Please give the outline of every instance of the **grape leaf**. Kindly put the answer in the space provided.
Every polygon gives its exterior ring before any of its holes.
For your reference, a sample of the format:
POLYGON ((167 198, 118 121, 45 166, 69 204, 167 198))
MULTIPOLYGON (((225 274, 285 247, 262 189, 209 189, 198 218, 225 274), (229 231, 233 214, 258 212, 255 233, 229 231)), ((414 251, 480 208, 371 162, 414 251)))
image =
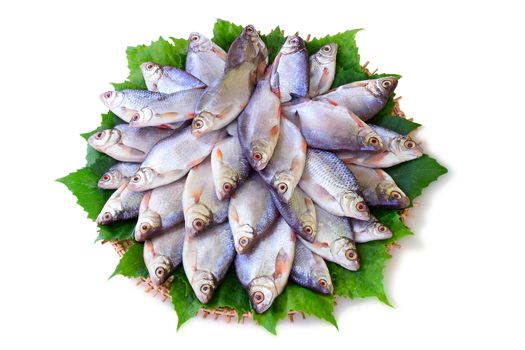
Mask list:
POLYGON ((134 229, 136 224, 136 220, 127 220, 129 221, 118 222, 114 224, 107 226, 99 226, 99 233, 95 241, 96 242, 101 241, 124 240, 130 239, 134 237, 134 229))
POLYGON ((195 316, 196 312, 201 308, 201 304, 196 297, 181 265, 174 271, 174 278, 171 286, 170 293, 172 304, 177 314, 178 318, 177 330, 190 319, 195 316))
POLYGON ((282 31, 279 26, 266 35, 261 35, 262 40, 264 41, 267 47, 269 55, 269 63, 271 64, 280 50, 286 39, 286 38, 282 33, 282 31))
POLYGON ((135 243, 131 246, 130 246, 126 252, 121 258, 117 266, 114 271, 109 278, 119 275, 132 278, 144 277, 148 277, 148 271, 144 262, 143 256, 143 252, 144 244, 140 243, 135 243))
POLYGON ((231 44, 242 31, 243 27, 221 19, 218 19, 215 24, 213 30, 213 37, 212 41, 215 43, 227 52, 231 44))

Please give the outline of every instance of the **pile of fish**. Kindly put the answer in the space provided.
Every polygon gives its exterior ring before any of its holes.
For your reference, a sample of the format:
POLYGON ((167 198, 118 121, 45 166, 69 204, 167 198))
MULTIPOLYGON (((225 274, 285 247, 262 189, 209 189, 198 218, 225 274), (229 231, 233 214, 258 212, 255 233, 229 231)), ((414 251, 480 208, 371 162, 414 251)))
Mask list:
POLYGON ((330 90, 335 75, 338 46, 334 43, 327 44, 310 57, 302 37, 289 35, 272 64, 268 63, 268 50, 255 28, 248 24, 226 52, 200 33, 190 33, 185 70, 144 61, 141 68, 148 90, 107 91, 101 95, 102 102, 125 123, 92 135, 88 141, 91 146, 119 161, 100 178, 98 187, 115 190, 96 220, 101 226, 136 217, 135 240, 144 242, 144 259, 152 281, 158 285, 165 283, 178 265, 182 265, 197 298, 203 303, 208 303, 232 265, 240 282, 246 289, 255 312, 261 313, 268 309, 289 281, 327 295, 334 291, 326 261, 331 261, 353 272, 361 268, 355 243, 391 238, 392 232, 369 212, 369 207, 406 208, 411 202, 389 175, 381 169, 420 157, 423 151, 415 141, 388 129, 365 123, 381 110, 397 85, 397 79, 393 77, 353 82, 330 90))

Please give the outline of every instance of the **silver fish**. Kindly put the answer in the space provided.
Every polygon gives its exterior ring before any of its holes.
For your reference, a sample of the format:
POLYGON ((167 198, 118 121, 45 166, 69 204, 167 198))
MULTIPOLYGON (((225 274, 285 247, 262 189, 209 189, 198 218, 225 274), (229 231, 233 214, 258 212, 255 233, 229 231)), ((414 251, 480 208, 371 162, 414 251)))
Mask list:
POLYGON ((391 230, 386 226, 380 223, 372 214, 370 220, 364 220, 350 219, 351 226, 354 234, 354 238, 356 243, 363 243, 376 240, 381 240, 390 239, 393 235, 391 230))
POLYGON ((210 226, 224 222, 228 216, 228 201, 222 201, 217 198, 214 184, 212 180, 212 169, 210 160, 209 158, 200 164, 192 168, 187 177, 182 197, 182 202, 184 213, 184 218, 187 232, 192 235, 200 233, 210 226))
POLYGON ((360 264, 355 244, 353 238, 353 233, 348 219, 344 217, 335 216, 316 206, 318 217, 319 229, 314 241, 309 242, 299 237, 302 243, 310 250, 324 259, 335 263, 351 271, 356 271, 360 268, 360 264))
POLYGON ((98 187, 104 189, 117 189, 122 183, 130 178, 138 169, 140 165, 137 163, 119 162, 109 168, 101 177, 98 182, 98 187))
POLYGON ((341 107, 301 97, 294 97, 294 99, 282 106, 283 115, 293 120, 299 118, 299 124, 304 137, 310 147, 328 150, 348 150, 371 151, 378 151, 383 149, 383 145, 379 136, 373 129, 361 120, 354 114, 341 107))
POLYGON ((178 123, 193 119, 194 115, 194 109, 197 102, 200 98, 204 90, 203 88, 195 88, 176 92, 169 94, 165 94, 157 99, 149 102, 132 114, 129 123, 131 127, 159 126, 173 123, 178 123))
POLYGON ((239 139, 243 148, 243 153, 255 170, 262 170, 268 163, 272 156, 278 140, 280 132, 280 122, 281 114, 280 101, 278 93, 278 85, 273 84, 272 80, 268 76, 263 79, 258 81, 256 88, 246 107, 237 120, 239 139))
POLYGON ((337 156, 346 163, 355 164, 371 168, 386 168, 408 161, 419 158, 423 155, 423 148, 408 136, 404 136, 393 131, 379 126, 371 125, 375 132, 381 137, 382 141, 385 146, 385 150, 377 153, 344 151, 337 152, 337 156))
POLYGON ((107 129, 96 133, 89 137, 88 144, 98 151, 104 153, 117 160, 125 162, 142 162, 156 143, 172 135, 175 132, 169 129, 153 128, 144 128, 136 129, 124 124, 120 124, 111 129, 107 129))
POLYGON ((182 195, 185 183, 185 179, 181 179, 173 183, 150 190, 145 194, 140 206, 139 215, 135 229, 135 239, 138 241, 143 241, 175 226, 182 222, 184 219, 182 204, 182 195))
POLYGON ((390 175, 381 169, 374 169, 356 165, 347 164, 347 166, 356 178, 366 203, 371 206, 385 207, 398 209, 405 208, 410 204, 410 200, 402 190, 397 185, 390 175))
POLYGON ((229 124, 228 125, 226 128, 226 130, 229 136, 239 137, 238 136, 238 127, 237 120, 235 120, 229 124))
POLYGON ((180 91, 198 88, 205 88, 207 85, 189 73, 176 67, 162 66, 153 62, 144 62, 140 67, 148 90, 151 91, 169 94, 180 91))
POLYGON ((217 225, 196 236, 186 234, 183 250, 183 264, 186 275, 199 301, 205 304, 211 300, 215 291, 224 278, 235 256, 232 234, 228 224, 224 223, 225 224, 217 225))
POLYGON ((187 72, 199 79, 207 85, 209 85, 223 75, 226 57, 224 50, 200 33, 192 32, 189 37, 188 44, 188 49, 185 68, 187 72))
POLYGON ((310 75, 308 96, 312 98, 325 93, 329 90, 335 78, 336 66, 336 58, 338 49, 338 45, 335 43, 330 43, 325 45, 316 53, 310 56, 309 61, 309 65, 310 75))
POLYGON ((273 188, 282 201, 286 203, 290 200, 297 185, 303 173, 305 165, 307 145, 298 127, 286 118, 281 118, 281 133, 271 159, 266 167, 260 171, 260 174, 267 184, 273 188))
POLYGON ((131 192, 128 187, 128 182, 124 181, 121 185, 111 196, 105 204, 97 218, 96 221, 98 225, 109 225, 119 221, 127 220, 138 216, 140 204, 144 195, 144 192, 131 192))
POLYGON ((270 230, 253 249, 249 254, 237 255, 235 262, 235 267, 237 276, 240 282, 248 292, 251 303, 257 313, 261 313, 267 310, 272 304, 277 297, 284 289, 291 271, 294 258, 296 235, 283 219, 279 218, 275 223, 270 230))
POLYGON ((357 181, 350 171, 340 159, 334 154, 330 152, 310 148, 307 152, 306 165, 299 185, 313 200, 318 205, 334 215, 352 217, 365 220, 369 219, 370 213, 361 194, 357 181))
POLYGON ((185 235, 184 225, 177 225, 161 233, 160 235, 145 241, 143 255, 145 263, 149 273, 150 279, 154 285, 158 286, 164 283, 172 274, 174 270, 182 261, 182 254, 185 235))
POLYGON ((275 190, 271 189, 270 192, 277 208, 281 215, 288 224, 295 232, 308 241, 313 241, 318 229, 315 206, 311 198, 306 195, 300 188, 296 188, 289 202, 287 203, 283 202, 277 194, 275 190))
POLYGON ((218 200, 223 200, 229 197, 246 179, 250 175, 251 168, 247 160, 243 157, 240 143, 237 136, 233 136, 225 139, 216 144, 211 154, 211 164, 216 193, 218 200))
POLYGON ((170 137, 163 140, 154 146, 149 153, 134 176, 131 177, 130 184, 130 189, 134 191, 143 191, 171 183, 181 178, 188 173, 191 168, 199 164, 208 157, 216 143, 223 138, 225 132, 221 130, 204 135, 197 139, 191 132, 191 126, 177 132, 170 137))
POLYGON ((107 91, 100 95, 100 98, 103 104, 110 109, 113 113, 126 122, 130 122, 134 114, 139 110, 156 100, 165 96, 165 94, 163 94, 146 90, 137 90, 127 89, 120 91, 107 91))
POLYGON ((226 63, 225 71, 227 71, 238 66, 244 62, 253 62, 257 65, 261 64, 260 69, 268 63, 268 52, 265 43, 263 42, 255 28, 251 25, 247 25, 240 34, 234 41, 229 48, 226 63))
POLYGON ((238 66, 227 71, 222 78, 218 79, 208 86, 197 103, 195 110, 195 116, 192 123, 193 133, 198 136, 224 127, 233 121, 241 112, 248 102, 253 91, 255 80, 255 75, 256 65, 251 62, 244 62, 238 66))
POLYGON ((293 35, 287 37, 285 42, 275 59, 272 68, 273 70, 272 75, 278 76, 281 101, 284 102, 289 101, 292 93, 298 96, 307 96, 309 80, 308 77, 308 53, 304 41, 301 37, 293 35))
POLYGON ((290 279, 301 286, 308 288, 323 294, 332 294, 333 290, 333 286, 328 268, 324 260, 318 255, 309 250, 299 239, 296 243, 295 252, 295 256, 292 269, 290 276, 290 279))
POLYGON ((341 86, 315 99, 339 105, 358 115, 361 119, 365 121, 370 119, 383 109, 397 85, 398 81, 395 77, 382 78, 355 82, 341 86))
POLYGON ((243 254, 249 251, 257 240, 265 234, 278 216, 278 212, 274 204, 271 196, 265 184, 257 174, 253 174, 232 196, 230 200, 228 214, 230 227, 233 233, 235 248, 238 254, 243 254))

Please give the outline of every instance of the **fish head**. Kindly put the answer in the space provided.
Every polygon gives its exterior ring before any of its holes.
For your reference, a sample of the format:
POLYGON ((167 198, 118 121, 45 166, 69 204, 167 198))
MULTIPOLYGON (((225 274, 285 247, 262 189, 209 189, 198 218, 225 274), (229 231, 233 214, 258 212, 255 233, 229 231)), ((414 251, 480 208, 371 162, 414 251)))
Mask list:
POLYGON ((122 202, 118 199, 112 199, 107 202, 104 206, 101 212, 97 218, 95 222, 99 225, 108 225, 113 223, 119 220, 123 212, 122 202))
POLYGON ((385 225, 379 222, 376 222, 368 228, 367 233, 372 237, 375 239, 384 240, 382 239, 387 239, 391 238, 393 234, 391 230, 385 225))
POLYGON ((379 78, 372 82, 375 84, 374 88, 374 90, 378 92, 380 96, 386 98, 390 96, 397 86, 399 80, 395 77, 385 77, 383 78, 379 78))
POLYGON ((383 181, 377 185, 375 190, 378 197, 381 201, 385 201, 385 205, 391 206, 395 206, 397 208, 403 208, 407 207, 410 203, 409 199, 406 195, 394 182, 388 181, 383 181))
POLYGON ((148 264, 148 268, 150 279, 154 285, 158 286, 163 284, 171 275, 173 271, 173 266, 169 258, 165 256, 161 255, 156 255, 152 260, 150 264, 148 264))
POLYGON ((117 170, 109 170, 101 176, 98 182, 98 187, 104 189, 113 189, 118 188, 120 184, 123 179, 123 176, 121 172, 117 170))
POLYGON ((401 159, 406 161, 418 158, 423 155, 423 150, 420 145, 413 140, 408 136, 401 136, 393 139, 389 146, 389 150, 401 159))
POLYGON ((124 95, 122 92, 116 91, 106 91, 100 95, 100 98, 103 104, 107 107, 111 109, 113 109, 119 107, 122 103, 124 99, 124 95))
POLYGON ((282 171, 277 173, 272 180, 272 186, 274 187, 275 191, 279 197, 283 202, 288 203, 293 195, 294 187, 294 183, 297 183, 294 178, 293 174, 289 171, 282 171))
POLYGON ((380 151, 384 149, 384 145, 380 136, 372 129, 368 127, 360 129, 357 134, 357 139, 362 151, 380 151))
POLYGON ((351 220, 352 224, 352 229, 356 237, 361 236, 365 240, 377 240, 388 239, 392 237, 392 233, 390 229, 385 225, 375 220, 366 221, 362 220, 351 220))
POLYGON ((239 183, 239 174, 231 168, 223 164, 222 173, 220 177, 216 181, 215 187, 217 198, 221 201, 229 197, 232 192, 236 189, 239 183))
POLYGON ((322 64, 326 65, 327 64, 334 61, 336 58, 337 53, 338 49, 338 44, 334 43, 330 43, 321 47, 317 53, 315 55, 315 59, 322 64))
POLYGON ((305 197, 304 199, 306 207, 306 210, 299 215, 299 221, 302 233, 301 236, 308 240, 308 241, 312 242, 317 234, 318 230, 318 223, 316 215, 316 211, 315 206, 313 202, 309 197, 305 197))
POLYGON ((333 256, 337 258, 337 262, 347 269, 352 271, 356 271, 359 269, 360 265, 359 259, 356 247, 352 241, 346 237, 340 237, 331 243, 330 250, 333 256))
POLYGON ((201 203, 197 203, 187 208, 185 215, 186 231, 191 235, 195 235, 203 231, 211 224, 212 218, 212 213, 208 207, 201 203))
POLYGON ((255 232, 254 228, 248 224, 244 224, 234 228, 235 232, 234 238, 235 237, 234 245, 236 250, 238 254, 244 254, 249 251, 252 246, 254 242, 255 232))
POLYGON ((274 300, 278 295, 274 280, 271 278, 266 276, 262 276, 254 279, 251 281, 248 292, 251 303, 253 307, 257 313, 262 313, 268 309, 272 304, 274 300))
POLYGON ((330 275, 325 272, 328 272, 324 269, 318 268, 314 268, 312 271, 311 279, 312 278, 315 284, 315 289, 320 292, 324 294, 332 294, 333 292, 333 286, 330 275))
POLYGON ((255 43, 260 39, 259 35, 257 31, 254 26, 250 24, 244 27, 242 33, 241 32, 241 37, 246 40, 251 41, 255 43))
POLYGON ((142 126, 152 119, 154 115, 154 113, 150 108, 146 107, 138 111, 135 111, 132 115, 130 119, 129 126, 134 127, 138 127, 142 126))
POLYGON ((192 122, 192 134, 195 136, 199 136, 207 132, 211 131, 212 126, 213 126, 216 115, 206 111, 204 111, 195 116, 192 122))
POLYGON ((144 167, 139 169, 130 179, 128 187, 131 191, 137 192, 139 191, 143 191, 150 188, 157 173, 152 169, 148 167, 144 167))
POLYGON ((293 36, 288 36, 280 51, 280 53, 287 55, 288 54, 292 54, 301 50, 305 49, 305 45, 304 40, 300 37, 296 35, 291 35, 293 36))
POLYGON ((205 304, 209 302, 213 296, 215 290, 217 286, 217 282, 215 277, 211 272, 202 270, 197 270, 193 275, 192 279, 191 284, 194 290, 196 296, 200 302, 205 304))
POLYGON ((88 144, 92 147, 98 151, 104 152, 108 148, 115 145, 119 142, 121 138, 121 132, 117 129, 108 129, 99 131, 92 135, 88 139, 88 144))
POLYGON ((159 214, 151 210, 146 210, 145 212, 141 213, 138 221, 135 228, 135 239, 138 241, 143 241, 153 236, 153 235, 161 230, 162 223, 161 218, 159 214))
POLYGON ((155 83, 161 78, 162 74, 162 67, 158 64, 151 62, 145 62, 140 65, 140 68, 142 72, 144 79, 148 82, 155 83))
POLYGON ((271 147, 271 141, 265 138, 261 138, 254 141, 250 144, 250 153, 248 157, 248 160, 253 168, 258 171, 264 169, 268 163, 270 159, 271 147))
POLYGON ((189 41, 189 49, 194 52, 205 52, 209 51, 212 47, 212 42, 206 37, 200 33, 196 32, 192 32, 189 36, 188 43, 189 41))
POLYGON ((340 199, 340 205, 342 209, 345 216, 356 218, 362 220, 368 220, 370 217, 370 212, 363 198, 359 194, 354 191, 346 191, 341 194, 340 199))

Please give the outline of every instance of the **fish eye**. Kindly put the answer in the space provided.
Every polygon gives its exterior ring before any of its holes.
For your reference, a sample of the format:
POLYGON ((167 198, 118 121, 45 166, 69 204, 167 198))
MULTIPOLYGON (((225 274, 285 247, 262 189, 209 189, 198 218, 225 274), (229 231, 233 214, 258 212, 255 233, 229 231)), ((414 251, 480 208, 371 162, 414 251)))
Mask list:
POLYGON ((256 304, 259 304, 263 302, 265 297, 263 293, 259 291, 258 291, 253 294, 253 299, 256 304))
POLYGON ((288 188, 287 184, 283 183, 279 183, 277 187, 279 192, 281 193, 285 193, 288 189, 288 188))
POLYGON ((146 69, 149 70, 153 69, 153 67, 154 67, 152 63, 148 64, 146 67, 146 69))
POLYGON ((328 286, 328 282, 324 279, 320 278, 322 279, 319 279, 319 285, 324 288, 326 288, 328 286))
POLYGON ((253 154, 253 159, 256 161, 261 161, 263 158, 262 154, 258 152, 257 152, 253 154))
POLYGON ((199 36, 198 35, 195 35, 191 36, 190 40, 193 41, 197 41, 199 40, 199 36))
POLYGON ((411 149, 415 147, 416 145, 416 143, 415 142, 411 140, 408 140, 404 142, 404 146, 408 149, 411 149))
POLYGON ((97 139, 101 139, 103 137, 104 133, 105 132, 98 132, 95 134, 95 138, 97 139))
POLYGON ((398 191, 393 191, 390 196, 394 199, 398 200, 402 198, 401 192, 400 194, 398 191))
POLYGON ((389 88, 392 84, 392 82, 388 80, 386 80, 382 82, 382 86, 385 88, 389 88))
POLYGON ((387 227, 384 225, 379 225, 378 230, 379 232, 383 233, 387 231, 387 227))
POLYGON ((306 226, 303 228, 303 232, 308 235, 309 235, 309 236, 313 234, 313 228, 310 226, 306 226))
POLYGON ((378 138, 376 137, 371 137, 369 140, 369 142, 370 144, 375 146, 380 144, 380 142, 378 138))
POLYGON ((345 257, 350 260, 355 261, 353 260, 357 260, 357 252, 353 249, 348 249, 345 253, 345 257))
POLYGON ((227 182, 225 183, 224 183, 222 187, 223 187, 223 190, 227 192, 231 191, 232 187, 233 187, 232 184, 231 184, 227 182))
POLYGON ((204 122, 202 120, 198 119, 193 122, 193 128, 195 129, 199 129, 203 127, 204 126, 204 122))
POLYGON ((193 228, 198 231, 202 230, 204 226, 205 223, 204 222, 202 219, 194 219, 192 223, 193 228))
POLYGON ((141 178, 140 175, 137 174, 133 176, 131 180, 132 182, 137 183, 139 182, 141 178))
POLYGON ((324 52, 328 52, 327 53, 331 51, 331 49, 330 45, 326 45, 325 46, 324 45, 322 49, 324 52))
POLYGON ((209 293, 210 292, 212 288, 210 284, 204 284, 200 287, 200 291, 205 294, 209 293))
POLYGON ((157 267, 155 270, 155 274, 158 278, 162 278, 166 272, 164 268, 162 267, 157 267))
POLYGON ((104 96, 105 99, 109 99, 112 95, 112 92, 110 91, 106 92, 105 92, 103 96, 104 96))
POLYGON ((138 121, 140 119, 140 115, 137 113, 136 113, 131 117, 131 121, 138 121))
POLYGON ((241 247, 244 247, 248 245, 249 241, 250 240, 246 237, 241 237, 238 242, 241 247))
POLYGON ((296 38, 294 38, 290 40, 290 43, 292 44, 296 44, 300 41, 296 38))
POLYGON ((365 203, 361 201, 356 204, 356 209, 361 212, 366 211, 367 207, 365 203))
POLYGON ((107 174, 106 174, 102 176, 102 181, 107 182, 109 181, 111 177, 107 174))
POLYGON ((150 230, 151 226, 149 223, 142 223, 140 226, 140 232, 144 234, 145 233, 146 233, 150 230))
POLYGON ((103 215, 103 219, 107 221, 112 219, 112 217, 111 213, 107 212, 106 211, 103 215))

